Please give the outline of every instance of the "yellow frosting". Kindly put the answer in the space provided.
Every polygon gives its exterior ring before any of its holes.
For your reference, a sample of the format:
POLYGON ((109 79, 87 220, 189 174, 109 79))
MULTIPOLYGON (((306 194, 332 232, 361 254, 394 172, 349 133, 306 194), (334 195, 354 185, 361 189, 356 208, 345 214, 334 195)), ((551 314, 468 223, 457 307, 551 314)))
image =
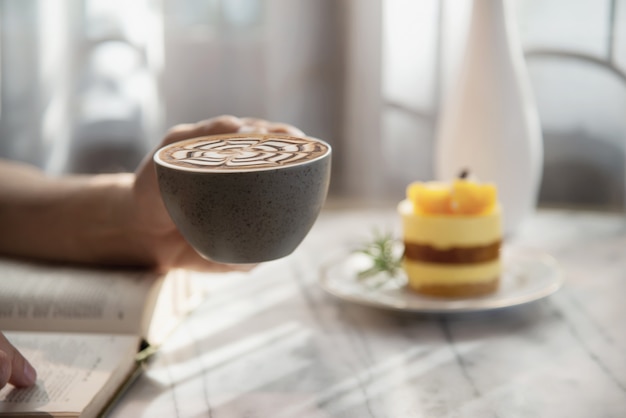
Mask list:
POLYGON ((458 178, 450 182, 414 182, 409 185, 406 190, 407 199, 414 203, 415 213, 425 213, 435 215, 476 215, 491 212, 498 202, 496 185, 492 183, 482 183, 464 178, 458 178))
POLYGON ((499 277, 501 270, 501 264, 499 260, 483 263, 459 265, 427 263, 408 259, 404 259, 403 265, 412 286, 416 287, 427 284, 439 284, 446 285, 479 283, 488 282, 499 277))
POLYGON ((398 211, 401 215, 405 242, 429 245, 436 248, 443 249, 451 247, 462 247, 488 245, 500 240, 502 236, 501 217, 501 210, 498 205, 490 213, 475 215, 445 215, 415 214, 413 204, 408 200, 403 200, 398 206, 398 211))

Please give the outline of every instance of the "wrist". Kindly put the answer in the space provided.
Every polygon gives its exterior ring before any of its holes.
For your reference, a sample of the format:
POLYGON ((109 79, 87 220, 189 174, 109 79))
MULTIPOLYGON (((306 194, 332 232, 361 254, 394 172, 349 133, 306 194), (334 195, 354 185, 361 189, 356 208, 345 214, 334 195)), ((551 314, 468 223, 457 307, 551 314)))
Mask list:
POLYGON ((86 218, 82 223, 85 225, 84 234, 77 234, 74 253, 79 254, 83 252, 84 261, 97 264, 129 266, 154 267, 155 261, 141 231, 141 217, 138 212, 133 191, 135 179, 135 174, 117 174, 99 175, 90 179, 87 192, 80 193, 79 198, 85 200, 84 204, 76 205, 87 209, 86 218))

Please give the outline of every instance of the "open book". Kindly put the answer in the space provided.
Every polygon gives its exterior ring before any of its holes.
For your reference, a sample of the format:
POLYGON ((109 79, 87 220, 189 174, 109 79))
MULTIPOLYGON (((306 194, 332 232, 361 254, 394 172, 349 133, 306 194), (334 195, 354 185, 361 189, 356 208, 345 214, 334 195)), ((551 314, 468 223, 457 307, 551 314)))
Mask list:
POLYGON ((21 389, 8 385, 0 390, 0 417, 18 416, 89 417, 98 416, 113 400, 140 370, 142 360, 162 342, 187 313, 203 299, 203 292, 188 273, 181 270, 162 275, 153 272, 136 270, 103 270, 38 264, 0 259, 0 331, 27 357, 38 373, 38 381, 34 387, 21 389))

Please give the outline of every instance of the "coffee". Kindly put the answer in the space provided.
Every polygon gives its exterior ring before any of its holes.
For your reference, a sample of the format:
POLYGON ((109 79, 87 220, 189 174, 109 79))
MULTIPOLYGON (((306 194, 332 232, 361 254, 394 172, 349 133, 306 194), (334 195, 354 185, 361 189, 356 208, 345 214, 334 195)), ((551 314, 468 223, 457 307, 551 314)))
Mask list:
POLYGON ((157 155, 159 162, 170 165, 174 168, 180 168, 204 171, 239 171, 273 169, 306 163, 321 158, 330 152, 329 147, 323 142, 310 138, 303 138, 277 134, 231 134, 225 135, 190 139, 166 147, 159 151, 157 155))
POLYGON ((299 245, 313 225, 322 207, 329 187, 331 166, 331 146, 318 139, 278 134, 249 133, 245 134, 225 134, 185 140, 167 145, 155 153, 156 172, 164 204, 173 221, 187 241, 205 258, 224 263, 255 263, 272 260, 288 255, 299 245))

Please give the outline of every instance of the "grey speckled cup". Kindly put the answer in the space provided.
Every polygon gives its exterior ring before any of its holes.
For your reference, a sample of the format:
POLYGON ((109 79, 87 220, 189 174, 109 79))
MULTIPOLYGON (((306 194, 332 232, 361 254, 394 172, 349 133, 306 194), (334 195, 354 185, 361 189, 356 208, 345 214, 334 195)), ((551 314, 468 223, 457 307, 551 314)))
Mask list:
POLYGON ((165 146, 155 153, 154 158, 162 199, 173 221, 187 241, 205 258, 222 263, 257 263, 281 258, 293 252, 311 229, 325 200, 330 182, 331 148, 326 142, 317 139, 277 134, 248 134, 219 135, 190 139, 165 146))

